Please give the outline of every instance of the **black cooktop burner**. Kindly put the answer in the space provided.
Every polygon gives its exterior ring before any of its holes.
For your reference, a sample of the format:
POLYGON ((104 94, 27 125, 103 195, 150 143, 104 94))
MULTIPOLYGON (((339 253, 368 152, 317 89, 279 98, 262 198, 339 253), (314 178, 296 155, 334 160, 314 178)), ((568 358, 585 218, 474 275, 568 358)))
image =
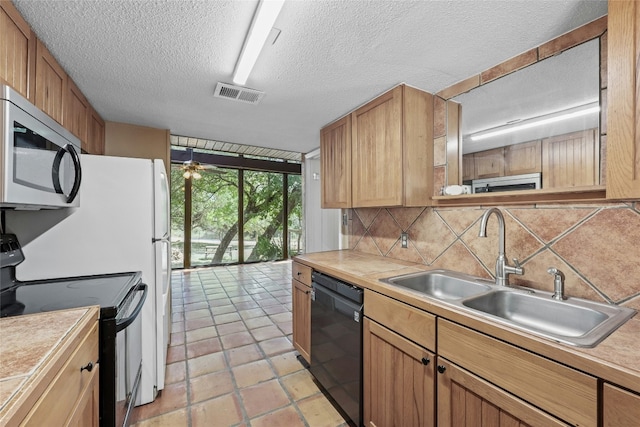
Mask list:
POLYGON ((94 305, 99 305, 101 309, 101 317, 115 317, 118 309, 134 285, 141 281, 141 272, 132 272, 93 276, 88 276, 24 282, 17 282, 15 287, 2 292, 2 300, 8 302, 0 307, 0 317, 12 316, 94 305))

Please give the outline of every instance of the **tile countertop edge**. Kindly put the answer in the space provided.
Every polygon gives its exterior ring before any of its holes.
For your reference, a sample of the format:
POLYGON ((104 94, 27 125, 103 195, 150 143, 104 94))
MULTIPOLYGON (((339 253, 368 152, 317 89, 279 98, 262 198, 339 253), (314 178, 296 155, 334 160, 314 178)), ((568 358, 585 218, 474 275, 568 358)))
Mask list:
MULTIPOLYGON (((70 314, 70 322, 66 324, 63 332, 52 341, 52 346, 22 378, 26 379, 19 384, 14 386, 17 388, 7 395, 6 401, 0 403, 0 425, 5 425, 5 422, 10 421, 20 412, 20 417, 26 416, 30 408, 22 407, 32 401, 35 402, 42 394, 56 375, 61 367, 67 362, 67 358, 59 356, 64 355, 70 356, 75 349, 71 347, 76 335, 80 334, 81 325, 89 321, 97 320, 99 316, 99 306, 89 306, 87 307, 61 310, 70 314)), ((48 312, 22 316, 5 318, 17 323, 23 319, 33 320, 39 317, 44 322, 57 312, 48 312)), ((15 327, 14 330, 3 329, 2 334, 16 332, 15 327)), ((0 378, 1 385, 5 378, 0 378)))
POLYGON ((640 393, 640 314, 629 320, 594 348, 582 348, 569 346, 500 325, 484 318, 464 312, 430 298, 417 295, 411 292, 379 281, 378 279, 425 270, 433 269, 425 265, 347 250, 319 252, 295 256, 293 260, 325 273, 370 290, 375 291, 489 335, 607 381, 640 393))

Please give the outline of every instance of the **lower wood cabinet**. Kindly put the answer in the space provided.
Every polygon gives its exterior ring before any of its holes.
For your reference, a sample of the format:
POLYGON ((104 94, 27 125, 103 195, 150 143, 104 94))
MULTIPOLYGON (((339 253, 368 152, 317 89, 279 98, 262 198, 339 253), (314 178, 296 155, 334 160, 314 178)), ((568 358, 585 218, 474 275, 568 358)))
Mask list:
POLYGON ((437 418, 439 427, 462 427, 466 426, 481 427, 516 427, 535 426, 556 427, 569 425, 562 422, 533 406, 443 358, 437 357, 437 418))
POLYGON ((293 343, 294 347, 309 364, 311 360, 310 354, 311 346, 311 288, 298 280, 292 278, 292 303, 293 343))
POLYGON ((603 389, 603 427, 635 427, 640 425, 640 395, 627 391, 610 384, 604 384, 603 389))
POLYGON ((430 352, 379 324, 365 317, 363 327, 363 345, 364 425, 368 427, 390 427, 435 426, 435 355, 430 352))
POLYGON ((99 423, 99 364, 96 364, 95 367, 91 373, 91 377, 83 391, 67 423, 68 427, 98 427, 99 423))

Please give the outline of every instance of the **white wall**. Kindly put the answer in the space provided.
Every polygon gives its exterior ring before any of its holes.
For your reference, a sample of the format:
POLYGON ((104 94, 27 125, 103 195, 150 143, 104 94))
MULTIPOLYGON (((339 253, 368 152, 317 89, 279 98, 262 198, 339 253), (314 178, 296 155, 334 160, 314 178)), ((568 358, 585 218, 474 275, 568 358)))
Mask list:
POLYGON ((340 221, 341 209, 320 209, 321 195, 321 184, 319 150, 316 150, 305 157, 305 163, 304 167, 305 181, 304 197, 305 229, 306 238, 305 247, 305 253, 314 252, 340 249, 340 221))

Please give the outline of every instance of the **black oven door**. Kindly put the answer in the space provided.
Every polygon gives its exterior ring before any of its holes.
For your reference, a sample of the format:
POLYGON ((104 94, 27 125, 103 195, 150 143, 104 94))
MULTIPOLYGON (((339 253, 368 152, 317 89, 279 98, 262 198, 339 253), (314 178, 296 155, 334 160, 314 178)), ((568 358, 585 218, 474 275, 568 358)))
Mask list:
POLYGON ((147 291, 147 285, 141 283, 132 289, 130 297, 124 305, 116 320, 116 369, 115 412, 116 418, 115 423, 117 427, 129 425, 131 413, 135 405, 140 382, 142 366, 142 351, 141 342, 142 336, 141 317, 140 312, 146 299, 147 291))

